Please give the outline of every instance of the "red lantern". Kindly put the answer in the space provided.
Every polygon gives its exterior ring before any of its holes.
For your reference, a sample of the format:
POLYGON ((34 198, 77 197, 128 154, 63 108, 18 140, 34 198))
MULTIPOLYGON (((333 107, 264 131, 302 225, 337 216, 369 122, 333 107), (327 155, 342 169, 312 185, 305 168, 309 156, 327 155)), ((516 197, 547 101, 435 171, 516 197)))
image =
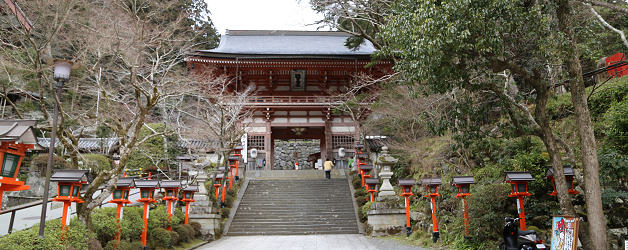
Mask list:
MULTIPOLYGON (((361 178, 362 174, 362 170, 361 168, 362 166, 367 164, 366 161, 368 159, 368 155, 363 153, 363 148, 364 148, 363 144, 356 144, 355 151, 355 153, 357 157, 358 173, 360 176, 361 178)), ((362 187, 366 186, 365 185, 364 181, 365 181, 363 177, 361 180, 362 187)))
POLYGON ((184 224, 188 224, 189 218, 189 204, 196 201, 193 199, 194 193, 199 191, 199 187, 196 185, 192 185, 194 186, 187 186, 186 188, 182 189, 183 195, 183 199, 180 200, 186 203, 185 212, 185 217, 184 224))
POLYGON ((239 159, 242 155, 241 152, 243 148, 241 147, 243 146, 236 146, 233 151, 233 156, 238 157, 238 159, 235 163, 236 175, 235 179, 237 180, 235 181, 239 180, 239 159))
POLYGON ((114 246, 114 250, 120 242, 120 234, 121 228, 120 221, 123 215, 123 206, 132 202, 128 200, 130 191, 134 184, 133 178, 119 178, 116 184, 115 189, 112 194, 112 200, 108 202, 117 204, 117 208, 116 219, 118 229, 115 238, 116 242, 114 246))
POLYGON ((236 169, 236 171, 239 164, 239 157, 237 156, 230 156, 228 157, 229 165, 229 189, 232 189, 233 187, 233 170, 236 169))
POLYGON ((159 186, 165 190, 165 194, 162 200, 166 200, 167 204, 168 221, 168 225, 167 230, 170 231, 172 230, 170 223, 171 223, 171 218, 174 213, 175 208, 174 210, 173 202, 178 200, 178 192, 181 187, 181 181, 175 180, 169 180, 165 181, 160 181, 159 186))
MULTIPOLYGON (((574 172, 570 165, 565 165, 563 168, 564 174, 566 178, 569 188, 568 192, 574 195, 580 193, 575 189, 574 178, 574 172)), ((553 171, 552 167, 548 167, 548 169, 546 173, 546 177, 552 182, 553 189, 554 189, 552 193, 548 194, 552 196, 557 196, 557 192, 555 184, 555 180, 553 171)))
POLYGON ((144 225, 141 236, 141 240, 145 249, 147 246, 147 234, 148 226, 149 212, 148 208, 149 204, 157 202, 154 198, 155 189, 159 189, 159 181, 155 180, 135 180, 135 186, 140 189, 140 199, 136 201, 144 203, 144 208, 142 216, 144 225))
POLYGON ((0 210, 1 208, 3 192, 8 191, 17 191, 26 190, 30 188, 17 178, 21 165, 22 160, 27 150, 33 148, 36 143, 35 136, 31 127, 35 125, 36 121, 32 120, 0 120, 0 161, 1 165, 0 174, 0 210))
POLYGON ((369 178, 365 179, 365 180, 367 192, 370 194, 370 201, 373 202, 374 202, 374 193, 378 192, 377 191, 377 187, 380 183, 379 179, 375 178, 369 178))
POLYGON ((58 182, 58 196, 52 199, 54 201, 59 201, 64 203, 62 218, 62 224, 61 228, 62 232, 62 238, 64 238, 64 230, 66 225, 69 225, 69 220, 67 219, 68 213, 68 209, 71 205, 72 202, 79 203, 85 202, 80 198, 80 190, 82 185, 87 183, 87 174, 90 170, 57 170, 51 177, 50 181, 54 182, 58 182))
POLYGON ((413 195, 412 190, 412 186, 416 185, 416 181, 413 179, 400 179, 399 182, 399 186, 401 187, 402 191, 403 192, 399 195, 404 197, 405 198, 406 218, 406 225, 407 235, 408 237, 411 233, 411 226, 410 222, 409 205, 410 207, 409 201, 409 197, 413 195))
POLYGON ((525 216, 525 212, 523 198, 524 197, 532 195, 532 194, 528 192, 527 185, 529 181, 533 181, 535 179, 527 172, 518 172, 508 171, 504 173, 506 174, 505 181, 506 182, 511 184, 511 193, 507 196, 512 197, 517 197, 517 204, 518 212, 520 220, 520 230, 525 231, 526 229, 525 216))
MULTIPOLYGON (((373 165, 363 165, 361 168, 361 174, 362 182, 365 183, 365 179, 368 178, 372 178, 371 173, 373 169, 373 165)), ((368 189, 366 186, 365 188, 368 190, 368 189)))
POLYGON ((224 178, 224 174, 220 173, 215 173, 215 183, 214 181, 213 186, 215 189, 215 196, 216 200, 218 200, 219 192, 219 190, 222 184, 221 183, 222 179, 224 178))
POLYGON ((470 185, 475 183, 473 176, 454 176, 453 178, 452 185, 456 186, 458 193, 454 196, 457 198, 462 198, 463 204, 463 209, 465 229, 465 236, 468 237, 469 235, 468 226, 469 228, 468 206, 467 201, 467 196, 471 196, 470 191, 470 185))
POLYGON ((438 186, 441 185, 441 179, 437 177, 435 178, 427 178, 421 180, 422 185, 426 187, 428 193, 423 197, 429 197, 431 200, 431 206, 433 226, 433 242, 435 243, 439 237, 439 233, 437 225, 437 212, 435 198, 439 196, 438 190, 438 186))

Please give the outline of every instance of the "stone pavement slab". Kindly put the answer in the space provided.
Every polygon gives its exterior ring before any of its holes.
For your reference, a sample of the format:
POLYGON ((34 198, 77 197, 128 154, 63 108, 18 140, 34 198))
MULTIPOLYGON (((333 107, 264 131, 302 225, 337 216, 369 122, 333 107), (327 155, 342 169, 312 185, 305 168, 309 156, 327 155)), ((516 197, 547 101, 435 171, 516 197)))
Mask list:
POLYGON ((197 249, 203 250, 218 249, 238 250, 241 249, 272 250, 276 249, 319 250, 401 250, 427 250, 427 249, 414 246, 405 245, 394 240, 364 236, 360 234, 320 234, 318 235, 291 235, 281 236, 277 235, 267 236, 227 236, 197 249))

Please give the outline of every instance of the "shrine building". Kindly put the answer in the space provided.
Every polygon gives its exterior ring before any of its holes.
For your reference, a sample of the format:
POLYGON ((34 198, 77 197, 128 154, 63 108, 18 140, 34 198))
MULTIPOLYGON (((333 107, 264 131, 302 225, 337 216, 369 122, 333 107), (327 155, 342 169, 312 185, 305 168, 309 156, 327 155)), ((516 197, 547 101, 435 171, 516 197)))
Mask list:
POLYGON ((231 90, 240 91, 251 86, 255 87, 253 94, 247 97, 245 107, 253 112, 252 118, 242 122, 247 133, 248 149, 256 148, 259 153, 258 158, 265 159, 266 164, 260 167, 266 170, 274 169, 275 140, 303 139, 319 141, 320 159, 337 157, 338 149, 342 147, 352 152, 355 141, 358 137, 355 124, 351 117, 333 110, 343 100, 341 96, 355 81, 355 76, 365 74, 375 77, 381 77, 392 70, 392 62, 386 61, 372 63, 371 56, 377 49, 367 40, 356 51, 345 47, 345 41, 350 35, 344 32, 326 31, 229 30, 228 30, 222 35, 219 46, 214 49, 197 51, 186 59, 189 69, 196 70, 213 70, 215 75, 226 74, 232 81, 231 90))

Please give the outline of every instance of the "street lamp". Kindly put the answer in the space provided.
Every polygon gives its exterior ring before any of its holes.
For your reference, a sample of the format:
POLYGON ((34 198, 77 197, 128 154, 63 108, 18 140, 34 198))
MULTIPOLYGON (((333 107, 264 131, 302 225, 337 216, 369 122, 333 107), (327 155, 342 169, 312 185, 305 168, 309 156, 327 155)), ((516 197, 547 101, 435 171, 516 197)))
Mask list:
MULTIPOLYGON (((58 104, 55 100, 53 122, 51 130, 51 137, 49 143, 49 155, 47 164, 46 179, 44 190, 40 220, 40 225, 39 232, 40 238, 44 239, 44 233, 48 199, 49 199, 49 193, 50 181, 52 169, 52 165, 55 145, 56 145, 56 138, 57 122, 59 110, 58 104)), ((53 76, 56 83, 56 99, 61 100, 61 95, 64 83, 68 81, 73 63, 71 61, 58 59, 53 61, 53 68, 54 72, 53 76)))

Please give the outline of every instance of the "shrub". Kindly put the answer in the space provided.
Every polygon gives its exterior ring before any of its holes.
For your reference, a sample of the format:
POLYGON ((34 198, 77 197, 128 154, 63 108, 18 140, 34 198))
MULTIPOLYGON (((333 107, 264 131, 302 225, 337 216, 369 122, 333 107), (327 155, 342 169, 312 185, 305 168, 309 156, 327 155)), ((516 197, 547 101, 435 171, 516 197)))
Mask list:
POLYGON ((230 208, 228 207, 223 207, 222 209, 221 207, 219 211, 223 219, 224 218, 228 218, 230 213, 230 208))
POLYGON ((170 225, 176 225, 180 223, 182 218, 180 210, 175 210, 175 216, 172 216, 169 223, 168 214, 165 206, 158 206, 157 208, 150 210, 148 226, 149 232, 157 228, 166 228, 170 225))
POLYGON ((156 248, 156 247, 169 248, 171 245, 171 237, 170 232, 163 228, 157 228, 150 231, 149 240, 151 247, 156 248))
POLYGON ((360 211, 359 218, 361 222, 366 222, 368 218, 367 213, 370 210, 371 204, 370 200, 369 202, 367 202, 362 206, 361 207, 360 211))
POLYGON ((357 190, 361 188, 361 179, 357 176, 359 175, 354 175, 353 177, 352 184, 354 188, 355 189, 357 190))
POLYGON ((179 243, 180 237, 178 233, 174 231, 169 231, 171 240, 171 246, 177 245, 179 243))
POLYGON ((606 135, 606 140, 615 147, 624 153, 628 153, 628 98, 625 98, 623 101, 613 104, 604 115, 604 121, 605 127, 604 132, 606 135))
POLYGON ((179 240, 183 242, 188 242, 195 237, 195 233, 196 235, 194 228, 190 225, 186 225, 183 224, 173 227, 173 230, 177 232, 179 237, 179 240))
POLYGON ((226 193, 228 196, 235 197, 237 196, 236 189, 234 188, 232 189, 227 189, 227 193, 226 193))
POLYGON ((87 243, 88 245, 88 249, 91 250, 101 250, 103 249, 100 242, 96 239, 89 239, 87 243))
POLYGON ((235 200, 234 196, 228 195, 226 195, 225 198, 225 206, 228 207, 232 207, 234 200, 235 200))
POLYGON ((118 229, 117 223, 115 218, 116 212, 116 208, 112 207, 106 207, 108 208, 96 209, 94 210, 91 216, 92 220, 92 231, 96 234, 98 239, 102 242, 108 242, 114 239, 116 233, 118 229))
POLYGON ((85 154, 84 157, 86 161, 82 168, 85 169, 91 169, 91 173, 95 176, 99 174, 101 171, 106 170, 110 170, 112 166, 109 158, 103 155, 97 154, 85 154))
POLYGON ((193 229, 195 233, 195 237, 197 237, 201 236, 202 232, 201 234, 202 225, 198 222, 190 222, 190 224, 189 224, 193 229))
POLYGON ((355 196, 356 198, 361 196, 365 196, 367 194, 365 190, 361 188, 357 189, 356 189, 354 194, 354 198, 355 196))
POLYGON ((61 241, 61 224, 59 219, 46 221, 45 233, 45 237, 43 240, 39 238, 39 223, 29 229, 18 231, 0 238, 0 249, 12 249, 16 250, 21 249, 35 249, 60 250, 67 249, 71 247, 75 249, 88 249, 88 242, 95 238, 95 234, 88 230, 85 226, 76 219, 72 220, 68 229, 66 240, 61 241))

